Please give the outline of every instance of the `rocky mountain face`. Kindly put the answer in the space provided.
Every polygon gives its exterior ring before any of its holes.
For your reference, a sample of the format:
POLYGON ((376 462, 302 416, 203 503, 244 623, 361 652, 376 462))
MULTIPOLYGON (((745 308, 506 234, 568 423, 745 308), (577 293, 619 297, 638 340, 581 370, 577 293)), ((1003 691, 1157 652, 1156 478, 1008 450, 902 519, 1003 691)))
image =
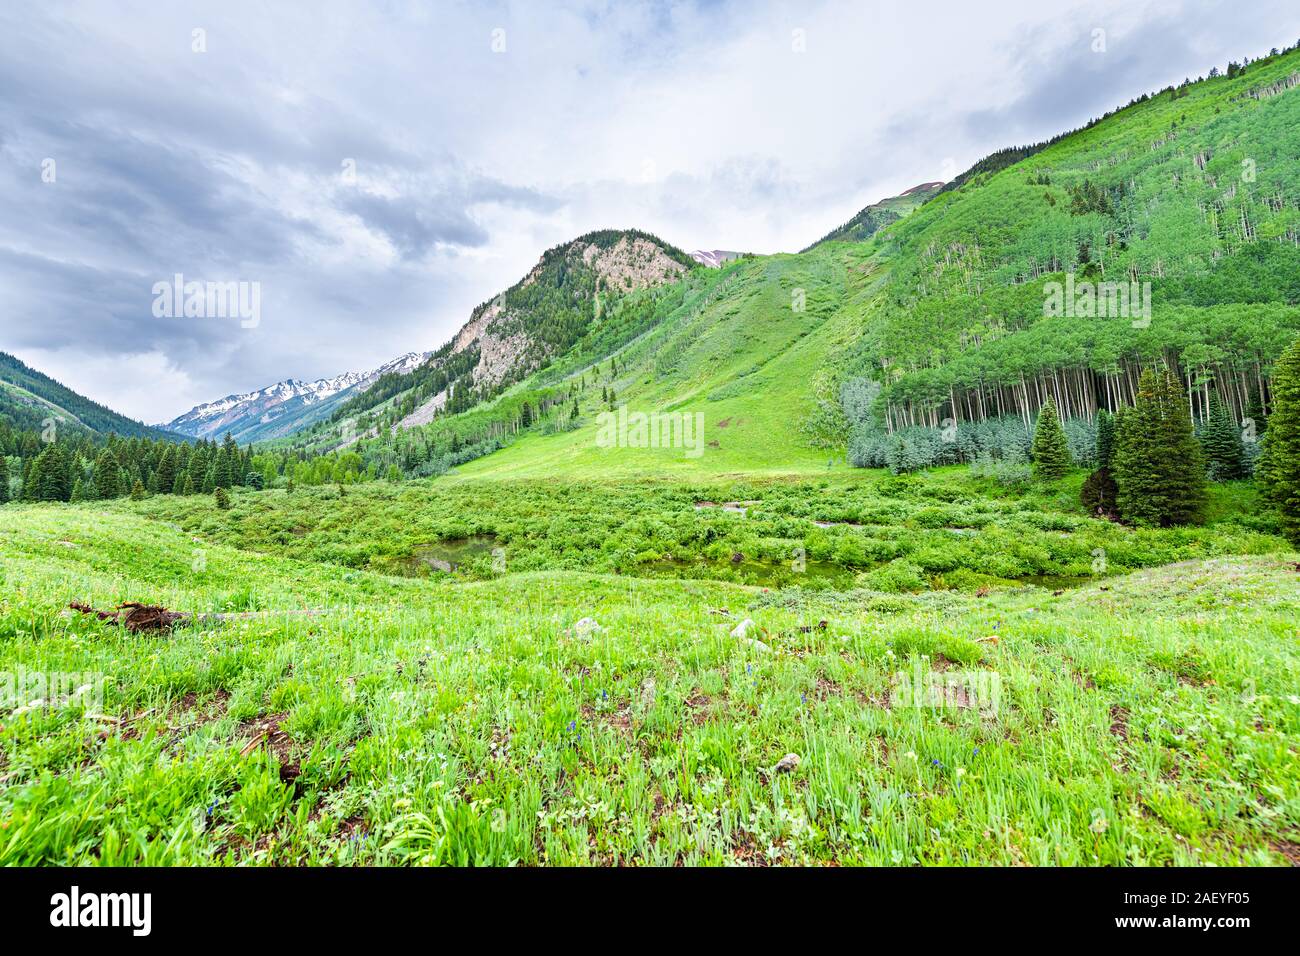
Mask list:
MULTIPOLYGON (((611 230, 591 233, 547 251, 527 276, 507 291, 476 308, 449 346, 437 353, 431 364, 451 364, 453 359, 475 348, 479 359, 459 380, 481 393, 520 380, 569 347, 601 313, 611 299, 641 289, 676 281, 693 268, 696 259, 654 237, 640 232, 611 230)), ((429 397, 397 424, 402 428, 425 424, 445 406, 456 382, 449 382, 446 388, 429 397)))
POLYGON ((197 406, 163 426, 171 431, 197 438, 220 437, 229 432, 241 443, 289 434, 320 417, 339 398, 362 392, 383 375, 389 373, 407 374, 428 360, 432 353, 407 353, 378 368, 364 372, 347 372, 337 376, 309 382, 290 379, 247 393, 230 395, 216 401, 197 406))

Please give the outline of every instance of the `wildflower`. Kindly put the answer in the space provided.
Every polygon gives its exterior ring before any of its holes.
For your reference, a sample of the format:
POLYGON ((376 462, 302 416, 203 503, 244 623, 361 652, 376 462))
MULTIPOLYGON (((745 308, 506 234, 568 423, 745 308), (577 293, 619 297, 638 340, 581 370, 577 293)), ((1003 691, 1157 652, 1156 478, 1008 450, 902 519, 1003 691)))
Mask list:
POLYGON ((912 751, 908 751, 905 755, 906 759, 917 760, 917 754, 912 751))
POLYGON ((966 769, 963 767, 958 767, 955 774, 959 777, 962 777, 966 775, 966 769))

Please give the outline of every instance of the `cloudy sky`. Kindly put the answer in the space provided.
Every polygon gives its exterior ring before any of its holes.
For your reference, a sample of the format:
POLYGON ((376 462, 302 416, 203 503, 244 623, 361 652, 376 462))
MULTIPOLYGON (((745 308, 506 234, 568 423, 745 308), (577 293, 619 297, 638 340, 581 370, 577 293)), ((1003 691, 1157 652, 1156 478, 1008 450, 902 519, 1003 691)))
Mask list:
POLYGON ((793 252, 870 203, 927 180, 947 179, 998 147, 1040 140, 1148 91, 1300 39, 1300 6, 1292 0, 1000 0, 996 3, 774 0, 522 0, 518 2, 57 2, 39 4, 6 4, 0 14, 0 348, 113 408, 150 422, 165 421, 200 402, 291 378, 310 379, 373 367, 403 352, 435 348, 454 334, 474 306, 522 277, 544 249, 596 227, 637 227, 686 248, 793 252), (260 322, 246 329, 237 318, 155 317, 153 286, 179 273, 188 280, 260 283, 260 322))

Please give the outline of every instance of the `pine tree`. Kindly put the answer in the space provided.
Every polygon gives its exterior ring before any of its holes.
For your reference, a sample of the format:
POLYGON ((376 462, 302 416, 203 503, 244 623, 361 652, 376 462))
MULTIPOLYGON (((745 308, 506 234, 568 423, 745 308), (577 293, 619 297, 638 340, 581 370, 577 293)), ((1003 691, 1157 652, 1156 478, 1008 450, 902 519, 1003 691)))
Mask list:
POLYGON ((1109 469, 1112 463, 1115 440, 1115 418, 1108 410, 1102 409, 1098 411, 1096 422, 1097 426, 1096 453, 1098 469, 1109 469))
POLYGON ((1181 377, 1171 368, 1166 368, 1161 379, 1161 439, 1165 495, 1170 504, 1163 517, 1163 523, 1176 525, 1193 523, 1199 519, 1207 501, 1207 487, 1204 458, 1201 446, 1196 439, 1187 396, 1182 387, 1181 377))
POLYGON ((1159 371, 1147 370, 1140 378, 1136 405, 1118 417, 1113 472, 1118 488, 1116 502, 1119 513, 1124 520, 1133 524, 1166 526, 1191 522, 1199 516, 1205 502, 1205 475, 1199 444, 1195 439, 1187 403, 1177 376, 1168 369, 1159 371))
POLYGON ((1067 474, 1073 464, 1064 432, 1053 400, 1049 397, 1039 412, 1032 448, 1033 473, 1037 479, 1052 480, 1060 478, 1067 474))
POLYGON ((94 479, 97 497, 103 500, 107 500, 119 497, 121 493, 119 478, 120 466, 110 451, 104 449, 96 460, 94 468, 94 479))
POLYGON ((183 485, 180 494, 187 496, 194 495, 196 492, 193 479, 188 473, 184 477, 183 485))
POLYGON ((1283 534, 1296 546, 1300 548, 1300 339, 1296 339, 1284 352, 1275 364, 1272 381, 1273 405, 1264 442, 1264 452, 1257 469, 1261 486, 1265 494, 1279 509, 1283 534))
POLYGON ((142 500, 147 496, 143 482, 137 478, 133 483, 130 494, 130 499, 134 501, 142 500))
POLYGON ((214 502, 216 507, 221 510, 228 510, 231 505, 229 496, 225 488, 218 487, 213 491, 214 502))
POLYGON ((0 506, 10 501, 9 482, 10 484, 10 471, 7 458, 0 452, 0 506))
POLYGON ((167 495, 172 492, 176 477, 176 459, 173 449, 169 446, 163 453, 160 459, 153 479, 156 491, 167 495))
POLYGON ((1240 435, 1235 423, 1229 416, 1225 407, 1216 394, 1211 397, 1208 421, 1201 437, 1201 441, 1211 478, 1218 481, 1238 479, 1246 476, 1245 456, 1240 435))
POLYGON ((78 478, 74 483, 70 498, 70 502, 77 503, 85 501, 85 489, 82 479, 78 478))

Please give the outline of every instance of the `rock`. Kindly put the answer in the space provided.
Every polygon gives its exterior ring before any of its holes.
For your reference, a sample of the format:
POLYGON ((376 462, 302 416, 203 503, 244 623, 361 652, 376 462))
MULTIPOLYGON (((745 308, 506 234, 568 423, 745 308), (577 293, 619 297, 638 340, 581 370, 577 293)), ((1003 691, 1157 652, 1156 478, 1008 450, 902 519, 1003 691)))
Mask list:
POLYGON ((756 626, 752 619, 744 618, 731 632, 731 636, 737 638, 743 639, 747 638, 750 630, 756 626))
POLYGON ((743 642, 754 649, 761 652, 770 652, 771 650, 770 646, 761 641, 744 637, 743 642))
POLYGON ((585 638, 593 634, 599 633, 604 630, 595 619, 588 617, 584 617, 577 622, 573 627, 573 631, 576 636, 580 638, 585 638))
POLYGON ((793 771, 799 766, 801 757, 795 753, 788 753, 776 764, 774 769, 776 773, 785 773, 793 771))

